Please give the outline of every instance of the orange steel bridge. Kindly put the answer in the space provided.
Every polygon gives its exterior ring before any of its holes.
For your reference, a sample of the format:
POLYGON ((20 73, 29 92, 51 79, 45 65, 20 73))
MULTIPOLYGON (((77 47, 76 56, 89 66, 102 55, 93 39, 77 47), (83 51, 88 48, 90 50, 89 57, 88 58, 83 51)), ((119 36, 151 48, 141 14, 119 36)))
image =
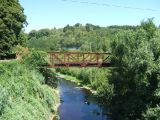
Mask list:
POLYGON ((52 68, 57 67, 110 67, 111 65, 110 59, 111 53, 106 53, 90 52, 48 52, 49 62, 49 66, 47 66, 52 68))

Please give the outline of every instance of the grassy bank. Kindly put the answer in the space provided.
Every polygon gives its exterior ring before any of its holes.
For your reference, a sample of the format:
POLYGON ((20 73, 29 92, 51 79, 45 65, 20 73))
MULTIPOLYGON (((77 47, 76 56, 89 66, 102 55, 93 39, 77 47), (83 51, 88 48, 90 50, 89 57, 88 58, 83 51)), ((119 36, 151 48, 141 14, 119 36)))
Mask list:
POLYGON ((100 97, 103 97, 107 102, 107 99, 110 99, 110 94, 112 94, 112 92, 113 86, 110 84, 108 79, 110 75, 110 72, 112 68, 108 69, 92 68, 76 68, 64 69, 60 68, 62 69, 57 69, 58 75, 63 78, 64 78, 73 82, 76 82, 78 85, 90 90, 95 94, 100 97))
POLYGON ((90 91, 91 93, 96 95, 97 93, 97 91, 92 89, 92 88, 88 86, 81 83, 81 80, 73 76, 65 74, 59 72, 55 74, 58 76, 56 77, 62 78, 69 81, 76 83, 80 88, 84 88, 90 91))
POLYGON ((0 119, 3 120, 51 120, 51 119, 55 114, 57 117, 57 106, 59 103, 59 98, 57 90, 53 87, 49 86, 50 81, 45 78, 49 79, 48 75, 50 75, 47 70, 41 70, 43 73, 39 72, 41 71, 37 69, 30 68, 29 65, 22 63, 19 61, 11 61, 7 62, 0 62, 0 119))
POLYGON ((79 85, 81 85, 81 83, 79 79, 73 76, 65 74, 58 72, 56 73, 57 77, 64 78, 66 80, 77 83, 79 85))

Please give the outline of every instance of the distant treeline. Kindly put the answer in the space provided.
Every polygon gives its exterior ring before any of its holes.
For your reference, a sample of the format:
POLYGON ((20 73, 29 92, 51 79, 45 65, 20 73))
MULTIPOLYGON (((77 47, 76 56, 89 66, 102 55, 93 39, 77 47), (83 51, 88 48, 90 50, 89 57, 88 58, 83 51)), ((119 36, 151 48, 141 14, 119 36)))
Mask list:
POLYGON ((42 50, 49 51, 65 51, 69 50, 82 51, 105 51, 103 52, 110 51, 109 45, 110 47, 110 43, 117 32, 118 33, 119 31, 130 30, 134 30, 138 28, 138 26, 130 26, 126 25, 122 26, 117 26, 101 27, 96 25, 88 24, 87 23, 84 27, 82 24, 78 23, 72 26, 68 25, 67 25, 63 28, 58 29, 54 28, 55 29, 43 29, 36 31, 38 30, 33 30, 28 33, 28 46, 42 50))

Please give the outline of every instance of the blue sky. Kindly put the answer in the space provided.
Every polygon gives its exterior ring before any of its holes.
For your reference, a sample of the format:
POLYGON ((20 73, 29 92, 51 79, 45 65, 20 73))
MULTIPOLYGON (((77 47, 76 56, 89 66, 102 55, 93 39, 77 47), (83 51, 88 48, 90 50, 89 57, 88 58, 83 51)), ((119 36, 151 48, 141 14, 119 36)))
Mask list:
POLYGON ((33 29, 37 30, 43 28, 61 28, 67 25, 68 24, 73 25, 76 23, 80 23, 84 24, 89 23, 102 26, 117 25, 136 25, 140 24, 141 21, 145 19, 154 17, 154 21, 157 26, 160 25, 160 0, 19 0, 24 9, 24 11, 27 17, 28 26, 24 29, 28 32, 33 29), (134 8, 153 9, 151 10, 144 10, 132 9, 130 8, 134 8), (130 9, 125 8, 123 7, 128 7, 129 5, 130 9), (97 5, 93 4, 90 3, 97 3, 97 5), (88 2, 88 4, 86 3, 84 2, 88 2), (117 7, 113 6, 116 5, 117 7), (104 4, 106 5, 101 5, 104 4), (154 10, 156 11, 151 11, 154 10))

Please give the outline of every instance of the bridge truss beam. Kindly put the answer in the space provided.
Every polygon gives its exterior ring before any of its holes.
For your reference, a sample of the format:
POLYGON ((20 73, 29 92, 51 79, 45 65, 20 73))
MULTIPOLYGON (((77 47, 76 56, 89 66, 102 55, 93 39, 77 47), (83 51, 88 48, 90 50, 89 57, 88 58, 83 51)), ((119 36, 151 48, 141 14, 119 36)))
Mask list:
POLYGON ((104 53, 92 52, 48 52, 49 60, 49 67, 109 67, 111 65, 110 60, 110 55, 112 54, 108 53, 104 53))

